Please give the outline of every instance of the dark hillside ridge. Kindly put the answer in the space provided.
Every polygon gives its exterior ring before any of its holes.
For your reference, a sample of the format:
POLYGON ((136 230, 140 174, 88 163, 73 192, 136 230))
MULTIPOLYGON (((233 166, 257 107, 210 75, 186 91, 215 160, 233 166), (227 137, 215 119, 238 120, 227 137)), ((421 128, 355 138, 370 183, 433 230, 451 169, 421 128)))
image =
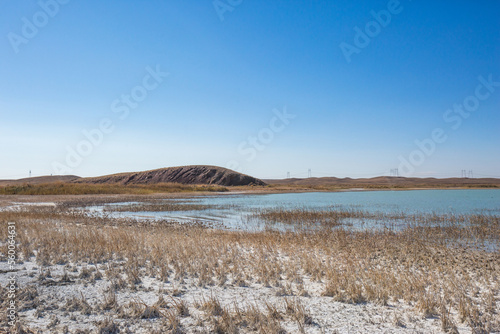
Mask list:
POLYGON ((190 166, 170 167, 147 171, 139 172, 122 173, 96 177, 78 179, 76 182, 81 183, 106 184, 145 184, 168 183, 195 184, 217 185, 226 186, 267 185, 262 180, 225 168, 214 166, 194 165, 190 166))

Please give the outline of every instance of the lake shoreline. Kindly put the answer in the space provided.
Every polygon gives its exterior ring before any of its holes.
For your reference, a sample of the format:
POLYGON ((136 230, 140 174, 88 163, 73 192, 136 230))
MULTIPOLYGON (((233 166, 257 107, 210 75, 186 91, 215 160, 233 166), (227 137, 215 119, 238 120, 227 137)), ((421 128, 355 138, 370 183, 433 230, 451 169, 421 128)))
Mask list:
MULTIPOLYGON (((213 333, 341 333, 364 332, 378 333, 451 332, 469 333, 499 331, 500 286, 497 278, 500 274, 500 215, 494 212, 474 213, 474 207, 498 208, 497 190, 445 191, 428 189, 414 192, 370 191, 289 193, 285 194, 211 193, 203 194, 129 195, 13 196, 0 197, 0 222, 15 227, 16 259, 13 269, 9 267, 5 250, 10 238, 6 228, 0 231, 0 306, 7 307, 10 280, 14 277, 18 288, 15 294, 19 324, 26 332, 103 333, 213 333), (135 216, 113 216, 113 210, 130 210, 141 217, 143 210, 153 210, 148 214, 190 211, 192 206, 202 212, 224 208, 240 216, 250 208, 254 217, 265 224, 263 229, 230 229, 204 224, 193 218, 183 222, 163 218, 145 219, 135 216), (416 214, 399 210, 375 214, 385 202, 389 209, 416 203, 427 209, 426 213, 416 214), (466 213, 449 214, 433 212, 433 208, 446 206, 453 203, 466 213), (346 225, 344 219, 359 220, 361 228, 346 225), (374 218, 383 223, 379 230, 367 224, 374 218), (93 211, 95 205, 109 208, 102 212, 93 211), (364 205, 351 207, 348 203, 360 203, 364 205), (375 211, 366 210, 372 204, 375 211), (437 202, 446 196, 448 201, 437 202)), ((0 330, 9 328, 5 317, 0 319, 0 330)), ((241 222, 250 227, 251 220, 241 222)))
MULTIPOLYGON (((330 229, 332 222, 325 219, 323 229, 308 230, 306 225, 319 216, 302 212, 292 213, 290 224, 297 224, 296 219, 306 224, 294 231, 231 231, 192 224, 181 224, 159 220, 151 221, 96 216, 73 210, 73 201, 54 207, 49 201, 14 211, 0 211, 0 222, 15 222, 17 249, 14 271, 10 270, 4 254, 0 258, 0 300, 5 301, 10 277, 14 274, 18 288, 16 296, 18 322, 25 330, 77 333, 111 332, 158 333, 208 333, 212 332, 239 333, 269 332, 274 333, 341 333, 364 332, 379 333, 448 332, 456 330, 462 333, 499 330, 500 324, 495 317, 499 304, 500 253, 482 251, 462 241, 477 242, 498 234, 498 218, 489 216, 471 217, 474 228, 463 230, 451 220, 438 229, 424 219, 409 220, 409 230, 353 231, 342 227, 330 229)), ((3 249, 8 239, 6 231, 0 231, 0 242, 3 249)), ((437 222, 443 219, 438 216, 428 216, 437 222)), ((2 318, 0 328, 8 328, 2 318)))

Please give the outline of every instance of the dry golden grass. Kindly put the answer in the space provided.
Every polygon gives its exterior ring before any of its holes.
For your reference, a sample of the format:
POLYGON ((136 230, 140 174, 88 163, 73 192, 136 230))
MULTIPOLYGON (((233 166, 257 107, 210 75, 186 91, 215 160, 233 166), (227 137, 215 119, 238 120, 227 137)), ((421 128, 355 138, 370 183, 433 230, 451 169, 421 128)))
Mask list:
POLYGON ((145 194, 164 193, 187 192, 224 192, 229 190, 225 187, 219 186, 197 185, 186 185, 178 183, 162 183, 146 185, 101 184, 55 182, 53 183, 13 185, 9 186, 0 186, 0 195, 62 195, 101 194, 145 194))
POLYGON ((138 204, 118 205, 111 205, 104 208, 105 211, 123 212, 157 212, 180 211, 205 210, 212 209, 217 207, 214 205, 207 205, 191 203, 180 203, 173 201, 164 201, 160 203, 142 203, 138 204))
POLYGON ((333 207, 331 210, 314 210, 306 208, 287 209, 285 208, 276 208, 272 209, 257 210, 257 212, 250 217, 253 218, 257 218, 268 223, 277 223, 293 225, 298 227, 302 226, 309 227, 313 225, 334 226, 341 225, 341 221, 346 218, 365 217, 367 214, 361 211, 352 209, 335 210, 333 207))
MULTIPOLYGON (((115 290, 135 287, 146 275, 164 281, 182 282, 190 278, 198 286, 243 286, 253 284, 276 287, 288 296, 284 305, 250 305, 245 309, 224 306, 214 297, 197 301, 198 309, 204 313, 214 332, 235 333, 241 328, 267 333, 282 332, 280 321, 285 318, 294 320, 301 332, 313 321, 302 304, 292 296, 307 295, 303 282, 305 278, 323 285, 322 295, 344 303, 375 303, 383 305, 402 301, 425 317, 440 317, 443 331, 456 332, 456 320, 449 314, 457 312, 459 320, 477 332, 500 330, 498 315, 500 260, 499 242, 500 232, 500 218, 489 215, 452 216, 427 215, 406 217, 407 227, 399 230, 353 231, 340 227, 316 229, 311 230, 247 232, 216 230, 192 226, 180 226, 159 222, 136 224, 131 220, 91 217, 77 211, 60 208, 33 208, 12 212, 0 212, 2 227, 9 221, 16 221, 18 252, 22 260, 36 255, 36 261, 42 268, 56 264, 107 264, 106 279, 112 281, 114 290, 104 296, 100 309, 121 312, 122 316, 139 319, 164 318, 166 328, 174 332, 180 330, 179 317, 189 314, 188 305, 174 299, 170 301, 160 300, 152 306, 139 301, 132 301, 127 305, 118 305, 113 295, 115 290)), ((67 307, 89 313, 89 306, 83 298, 68 301, 67 307)), ((305 225, 325 216, 307 212, 298 212, 305 225)), ((274 219, 293 220, 288 212, 266 213, 274 219)), ((114 328, 112 319, 99 324, 103 328, 114 328)), ((7 228, 0 230, 0 241, 7 241, 7 228)), ((91 271, 79 274, 88 279, 98 279, 91 271)), ((27 302, 37 297, 28 295, 27 302)), ((7 261, 3 252, 0 261, 7 261)))

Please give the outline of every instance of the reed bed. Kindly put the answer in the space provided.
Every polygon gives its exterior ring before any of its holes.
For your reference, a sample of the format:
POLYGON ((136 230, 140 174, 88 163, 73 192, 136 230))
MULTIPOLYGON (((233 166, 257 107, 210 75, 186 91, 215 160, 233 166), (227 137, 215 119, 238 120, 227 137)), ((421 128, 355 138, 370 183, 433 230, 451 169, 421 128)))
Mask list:
POLYGON ((323 226, 339 226, 345 218, 356 218, 367 217, 369 214, 360 210, 350 209, 344 209, 318 210, 306 208, 300 208, 290 209, 279 207, 280 208, 264 209, 259 209, 249 217, 250 219, 255 218, 267 223, 277 223, 298 226, 322 225, 323 226))
POLYGON ((353 219, 358 221, 364 229, 385 230, 393 232, 426 242, 443 246, 482 249, 493 251, 500 249, 500 216, 488 213, 476 214, 449 214, 423 213, 416 214, 369 212, 352 208, 340 208, 334 207, 327 209, 296 208, 292 209, 279 207, 268 209, 259 209, 247 218, 248 222, 258 220, 268 224, 268 230, 279 224, 290 225, 297 231, 303 229, 310 230, 311 227, 319 227, 325 229, 342 226, 347 227, 353 225, 353 219))
MULTIPOLYGON (((85 297, 69 300, 67 307, 82 313, 99 314, 107 316, 97 327, 114 329, 118 321, 129 323, 151 319, 166 332, 180 333, 187 324, 192 328, 209 328, 210 332, 235 333, 242 331, 269 333, 284 333, 284 327, 293 325, 297 332, 306 332, 317 321, 304 304, 311 296, 348 304, 404 305, 423 318, 438 318, 443 332, 457 333, 457 325, 467 326, 474 334, 500 331, 499 309, 500 285, 499 217, 492 215, 415 215, 406 217, 406 228, 358 231, 343 227, 290 231, 268 230, 260 232, 229 231, 177 225, 159 221, 141 226, 133 221, 91 217, 79 211, 66 211, 62 208, 29 208, 13 212, 0 212, 2 227, 9 221, 15 221, 18 229, 18 254, 22 261, 35 261, 39 267, 37 281, 41 284, 70 284, 80 279, 92 284, 103 279, 111 282, 108 293, 97 303, 86 302, 85 297), (249 304, 245 306, 224 304, 214 296, 192 301, 182 299, 188 286, 205 287, 259 287, 275 291, 281 302, 276 304, 249 304), (140 289, 146 278, 169 283, 174 287, 168 293, 170 300, 149 304, 136 300, 118 302, 113 294, 140 289), (56 265, 78 269, 76 273, 51 277, 45 272, 56 265), (475 247, 481 244, 491 244, 489 249, 475 247), (92 266, 92 271, 82 272, 84 266, 92 266)), ((313 224, 319 221, 330 227, 344 218, 363 217, 361 211, 320 212, 296 211, 261 212, 261 216, 275 222, 313 224)), ((25 299, 25 310, 50 313, 50 305, 44 305, 34 289, 25 299)), ((0 242, 7 242, 7 229, 1 228, 0 242)), ((0 261, 6 261, 5 252, 1 252, 0 261)), ((2 286, 0 296, 6 292, 2 286)), ((400 324, 399 318, 393 322, 400 324)))

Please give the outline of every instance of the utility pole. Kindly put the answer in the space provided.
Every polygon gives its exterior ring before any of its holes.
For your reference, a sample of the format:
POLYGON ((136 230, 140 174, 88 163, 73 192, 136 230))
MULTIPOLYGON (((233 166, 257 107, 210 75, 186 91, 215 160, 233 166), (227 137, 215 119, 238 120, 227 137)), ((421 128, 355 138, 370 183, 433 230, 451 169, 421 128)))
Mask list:
POLYGON ((468 170, 463 169, 462 172, 462 178, 473 178, 473 171, 472 169, 468 170))
POLYGON ((31 178, 32 173, 30 169, 29 172, 29 177, 31 178))
POLYGON ((311 169, 308 169, 308 178, 311 178, 312 177, 312 173, 311 169))
POLYGON ((399 173, 398 168, 393 168, 395 169, 391 169, 390 172, 390 176, 394 176, 399 177, 399 173))
POLYGON ((287 172, 287 179, 291 178, 290 177, 290 172, 287 172))

